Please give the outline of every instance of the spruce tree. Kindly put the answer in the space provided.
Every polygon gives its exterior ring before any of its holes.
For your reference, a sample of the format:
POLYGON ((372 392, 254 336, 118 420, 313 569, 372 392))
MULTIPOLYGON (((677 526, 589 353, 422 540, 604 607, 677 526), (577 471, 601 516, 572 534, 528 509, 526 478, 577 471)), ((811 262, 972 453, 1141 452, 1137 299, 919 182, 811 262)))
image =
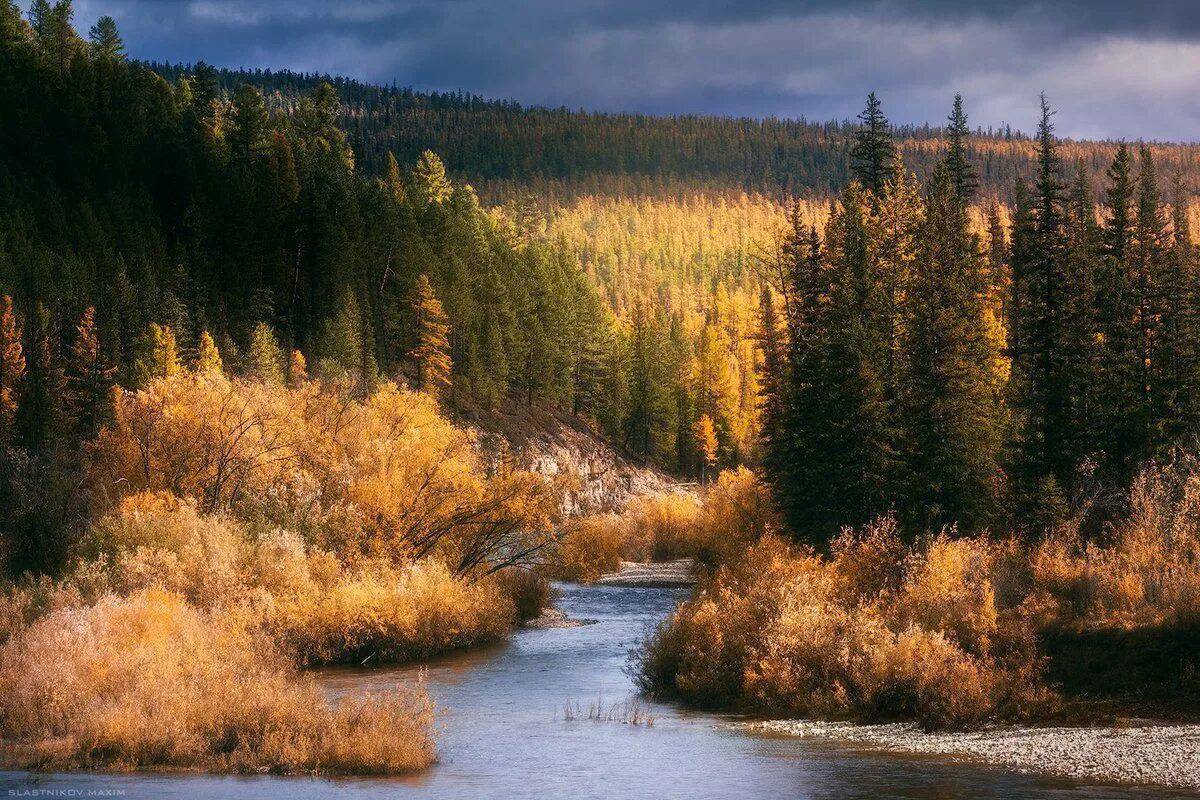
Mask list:
POLYGON ((1072 439, 1069 390, 1065 370, 1068 354, 1061 338, 1067 297, 1063 227, 1063 202, 1058 145, 1053 133, 1052 110, 1043 94, 1036 144, 1037 166, 1033 195, 1028 202, 1020 195, 1014 229, 1011 261, 1012 289, 1010 333, 1013 368, 1012 403, 1016 417, 1013 475, 1019 510, 1026 525, 1052 523, 1063 508, 1074 476, 1068 445, 1072 439))
POLYGON ((124 44, 118 32, 116 21, 110 16, 106 15, 99 18, 89 31, 89 38, 93 54, 99 59, 111 61, 121 60, 125 58, 124 44))
POLYGON ((1107 172, 1109 183, 1105 199, 1105 218, 1102 233, 1102 256, 1098 265, 1096 284, 1096 321, 1099 341, 1100 425, 1105 432, 1102 463, 1104 480, 1116 483, 1130 475, 1135 457, 1138 422, 1129 414, 1136 411, 1138 400, 1137 377, 1140 370, 1136 346, 1137 290, 1132 262, 1134 252, 1136 183, 1133 174, 1131 153, 1127 145, 1121 143, 1107 172))
POLYGON ((284 354, 271 327, 265 323, 260 322, 253 328, 246 352, 245 365, 247 376, 254 380, 273 387, 282 386, 285 380, 284 354))
POLYGON ((893 176, 896 148, 891 136, 889 123, 874 92, 868 94, 866 108, 858 116, 860 123, 850 154, 853 176, 877 198, 882 196, 885 184, 893 176))
POLYGON ((17 318, 11 296, 3 295, 0 299, 0 456, 3 456, 3 450, 14 440, 14 424, 18 410, 21 387, 26 371, 26 361, 24 355, 22 330, 17 318))
POLYGON ((985 275, 978 239, 970 232, 967 216, 948 166, 936 168, 927 193, 925 220, 920 233, 920 254, 916 260, 905 332, 906 364, 902 400, 909 479, 908 515, 928 530, 956 522, 967 530, 978 530, 986 526, 993 516, 1001 433, 991 370, 995 357, 983 323, 986 293, 985 275))
POLYGON ((978 180, 975 170, 968 160, 965 143, 971 134, 963 107, 961 94, 956 94, 946 130, 947 142, 947 154, 944 162, 956 195, 960 203, 967 205, 972 201, 978 189, 978 180))
POLYGON ((423 274, 418 277, 411 301, 415 332, 415 343, 409 355, 416 368, 416 385, 418 389, 436 395, 440 394, 450 382, 451 364, 449 337, 450 329, 449 322, 441 303, 438 299, 427 276, 423 274))

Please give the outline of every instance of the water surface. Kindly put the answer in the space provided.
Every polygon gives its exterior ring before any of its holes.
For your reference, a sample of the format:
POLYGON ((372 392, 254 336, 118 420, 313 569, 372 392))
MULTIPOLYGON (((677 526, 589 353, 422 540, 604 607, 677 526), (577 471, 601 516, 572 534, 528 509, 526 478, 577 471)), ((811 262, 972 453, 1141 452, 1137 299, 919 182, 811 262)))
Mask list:
MULTIPOLYGON (((458 654, 427 665, 428 689, 441 709, 440 763, 418 778, 330 780, 310 778, 60 774, 0 773, 0 797, 253 798, 260 800, 303 800, 320 797, 424 799, 485 798, 713 799, 804 798, 835 800, 1025 798, 1071 800, 1197 797, 1193 794, 1117 786, 1105 786, 1022 775, 987 766, 927 757, 910 757, 864 752, 844 744, 753 735, 730 726, 731 718, 683 710, 669 705, 649 704, 653 727, 564 718, 563 704, 569 701, 585 710, 598 699, 606 705, 627 699, 635 690, 626 672, 628 654, 649 627, 663 618, 684 595, 681 590, 567 586, 562 586, 559 607, 573 617, 598 619, 598 624, 572 629, 519 631, 505 645, 458 654)), ((327 669, 317 675, 331 693, 385 688, 415 679, 417 668, 327 669)))

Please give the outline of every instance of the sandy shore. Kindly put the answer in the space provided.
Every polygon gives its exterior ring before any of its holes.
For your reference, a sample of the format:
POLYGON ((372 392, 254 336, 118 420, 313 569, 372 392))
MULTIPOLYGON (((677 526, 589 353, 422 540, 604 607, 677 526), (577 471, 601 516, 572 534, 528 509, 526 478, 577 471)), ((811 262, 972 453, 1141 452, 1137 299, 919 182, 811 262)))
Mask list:
POLYGON ((1200 725, 1131 724, 1124 727, 1061 728, 997 727, 974 732, 926 733, 913 724, 858 725, 850 723, 779 720, 747 724, 752 729, 780 734, 833 739, 860 744, 868 748, 911 753, 948 755, 981 760, 1019 770, 1073 778, 1200 789, 1200 725))
POLYGON ((688 586, 696 583, 695 562, 690 557, 666 562, 649 562, 645 563, 622 561, 617 572, 605 574, 595 582, 599 585, 638 587, 663 587, 688 586))

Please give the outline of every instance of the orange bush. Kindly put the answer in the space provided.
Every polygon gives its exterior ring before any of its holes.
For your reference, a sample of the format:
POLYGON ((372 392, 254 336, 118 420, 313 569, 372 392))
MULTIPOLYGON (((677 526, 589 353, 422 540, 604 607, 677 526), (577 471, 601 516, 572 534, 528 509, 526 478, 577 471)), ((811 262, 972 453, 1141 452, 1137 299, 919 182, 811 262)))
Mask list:
POLYGON ((45 769, 183 767, 236 772, 394 773, 421 769, 433 761, 431 706, 419 687, 330 704, 312 682, 299 676, 274 647, 235 615, 200 612, 171 593, 151 589, 122 598, 108 596, 92 606, 60 610, 35 622, 0 648, 0 717, 8 744, 6 762, 45 769), (32 666, 30 654, 55 653, 32 666))

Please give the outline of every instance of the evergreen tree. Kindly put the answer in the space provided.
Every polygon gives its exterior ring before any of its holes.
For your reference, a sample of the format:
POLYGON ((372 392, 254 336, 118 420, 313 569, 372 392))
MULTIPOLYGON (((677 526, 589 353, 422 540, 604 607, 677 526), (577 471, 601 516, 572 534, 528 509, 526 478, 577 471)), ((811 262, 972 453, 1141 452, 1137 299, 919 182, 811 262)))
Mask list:
POLYGON ((963 205, 970 204, 978 190, 978 179, 975 171, 968 159, 966 149, 966 140, 971 136, 963 106, 961 94, 956 94, 946 130, 947 144, 947 154, 944 162, 956 196, 963 205))
POLYGON ((270 386, 283 386, 285 378, 284 353, 279 344, 274 332, 268 324, 260 322, 253 328, 246 353, 245 368, 248 377, 270 386))
POLYGON ((413 182, 416 193, 423 203, 427 205, 440 205, 449 199, 452 193, 452 187, 447 177, 444 165, 440 158, 431 151, 426 150, 421 155, 413 171, 413 182))
POLYGON ((930 530, 956 522, 968 530, 979 530, 988 524, 994 512, 1001 433, 990 367, 996 361, 983 324, 986 293, 985 274, 978 241, 970 231, 967 215, 948 165, 937 168, 928 190, 925 219, 920 234, 920 255, 915 261, 904 349, 907 357, 903 396, 906 438, 905 446, 912 489, 909 499, 909 515, 930 530))
POLYGON ((153 380, 173 377, 181 373, 182 369, 177 342, 173 329, 168 326, 151 323, 142 337, 139 347, 141 354, 134 368, 134 381, 136 386, 143 386, 153 380))
POLYGON ((110 395, 115 368, 103 364, 95 319, 95 308, 88 307, 78 320, 68 359, 66 373, 70 415, 75 421, 75 429, 81 438, 92 438, 105 420, 105 412, 110 403, 110 395))
POLYGON ((11 296, 3 295, 0 299, 0 457, 4 456, 3 451, 13 440, 14 424, 18 410, 21 387, 26 372, 26 361, 24 355, 22 329, 17 319, 11 296))
POLYGON ((92 51, 98 59, 113 61, 125 59, 124 44, 119 34, 115 20, 110 16, 105 15, 100 17, 89 31, 89 35, 92 51))
POLYGON ((1012 402, 1017 422, 1014 434, 1015 479, 1018 504, 1023 519, 1047 519, 1051 509, 1061 509, 1074 478, 1068 445, 1074 436, 1070 428, 1070 400, 1065 372, 1069 356, 1062 339, 1067 290, 1064 265, 1063 202, 1057 141, 1053 135, 1052 111, 1043 94, 1036 146, 1037 169, 1032 202, 1018 207, 1012 246, 1011 354, 1013 363, 1012 402))
POLYGON ((852 171, 855 178, 877 198, 882 196, 885 184, 893 175, 896 152, 888 121, 874 92, 868 94, 866 108, 858 116, 860 123, 851 152, 852 171))
POLYGON ((438 395, 449 385, 452 365, 450 353, 449 335, 450 331, 449 322, 442 305, 435 294, 427 276, 423 274, 418 277, 411 302, 415 331, 415 343, 409 355, 416 368, 416 386, 422 391, 438 395))
POLYGON ((320 376, 328 380, 358 382, 363 361, 362 315, 354 292, 348 286, 341 291, 334 315, 325 321, 320 341, 320 376))
POLYGON ((1152 414, 1162 425, 1163 449, 1190 445, 1200 427, 1200 272, 1197 268, 1196 250, 1191 240, 1187 209, 1187 198, 1176 181, 1169 251, 1161 258, 1162 270, 1155 280, 1157 313, 1160 321, 1152 361, 1155 405, 1152 414))
POLYGON ((200 335, 198 344, 195 371, 201 375, 213 376, 223 374, 224 367, 219 349, 210 333, 205 329, 200 335))

